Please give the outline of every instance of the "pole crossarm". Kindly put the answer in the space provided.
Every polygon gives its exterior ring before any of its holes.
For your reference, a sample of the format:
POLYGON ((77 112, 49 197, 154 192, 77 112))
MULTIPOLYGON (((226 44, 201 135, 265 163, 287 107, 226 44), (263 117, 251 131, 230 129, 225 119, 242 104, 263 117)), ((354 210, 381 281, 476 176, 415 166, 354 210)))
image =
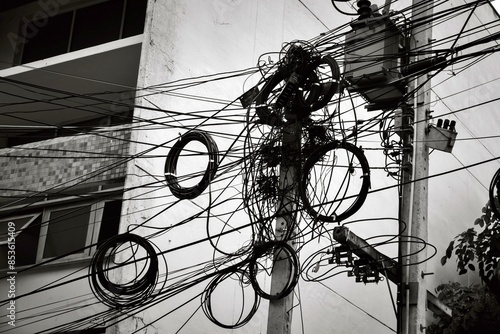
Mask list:
MULTIPOLYGON (((334 227, 333 234, 333 238, 342 245, 348 246, 353 253, 360 258, 370 260, 375 263, 380 268, 380 272, 392 282, 396 284, 400 284, 398 273, 398 262, 380 252, 362 238, 353 233, 346 227, 342 226, 334 227)), ((427 291, 427 306, 435 315, 452 317, 452 310, 429 291, 427 291)))
POLYGON ((338 242, 349 247, 354 254, 363 259, 367 259, 373 261, 380 268, 380 272, 395 284, 399 284, 398 267, 398 262, 380 252, 346 227, 342 226, 334 227, 333 234, 333 238, 338 242))

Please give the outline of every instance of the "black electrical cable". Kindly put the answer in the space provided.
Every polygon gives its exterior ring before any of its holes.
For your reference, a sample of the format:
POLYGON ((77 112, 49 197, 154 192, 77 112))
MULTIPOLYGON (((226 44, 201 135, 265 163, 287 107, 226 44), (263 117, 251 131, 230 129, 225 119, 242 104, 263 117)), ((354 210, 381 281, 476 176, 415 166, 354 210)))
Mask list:
POLYGON ((159 267, 159 261, 154 247, 148 240, 135 234, 125 233, 111 238, 98 247, 89 266, 89 282, 95 296, 103 303, 110 307, 118 309, 122 309, 134 307, 148 301, 155 289, 158 281, 159 267), (130 282, 121 284, 112 282, 109 276, 109 272, 114 268, 121 266, 126 266, 128 261, 132 259, 135 264, 135 256, 139 249, 146 252, 147 265, 140 270, 139 275, 130 282), (117 263, 115 257, 120 256, 119 252, 128 252, 132 252, 131 256, 123 262, 117 263))
POLYGON ((324 107, 328 104, 338 89, 340 77, 341 75, 339 66, 336 60, 329 56, 323 56, 310 64, 304 69, 306 80, 298 96, 298 101, 301 106, 311 111, 315 111, 324 107), (306 73, 314 73, 317 78, 316 81, 308 82, 308 79, 314 76, 306 73), (305 92, 309 91, 309 95, 305 94, 305 92))
POLYGON ((263 227, 266 222, 270 222, 279 210, 280 205, 277 200, 279 193, 279 163, 281 160, 282 152, 281 139, 282 135, 278 127, 270 127, 263 125, 256 125, 250 129, 246 139, 244 155, 248 158, 243 161, 243 200, 250 219, 263 227))
MULTIPOLYGON (((300 192, 304 208, 312 218, 325 222, 339 222, 349 217, 357 211, 362 205, 367 196, 370 185, 370 171, 368 162, 362 150, 354 145, 347 142, 333 141, 333 142, 323 145, 316 149, 306 161, 304 165, 302 174, 300 192), (359 176, 362 180, 361 185, 357 194, 353 195, 354 199, 350 206, 341 212, 337 212, 339 205, 331 212, 326 206, 326 204, 332 205, 332 199, 324 198, 325 189, 316 189, 327 187, 333 182, 331 174, 326 176, 326 184, 320 185, 314 184, 310 185, 311 179, 318 176, 322 178, 335 168, 341 168, 345 173, 345 178, 350 178, 356 171, 356 169, 361 169, 362 174, 359 176), (336 166, 339 150, 344 150, 347 155, 347 164, 342 166, 336 166), (318 199, 315 190, 319 190, 323 195, 318 199), (328 160, 325 165, 325 159, 329 154, 334 154, 328 160), (317 174, 315 170, 316 165, 320 168, 317 174)), ((341 190, 339 186, 337 196, 341 190)))
POLYGON ((298 282, 300 270, 299 260, 295 251, 288 243, 275 241, 273 242, 267 242, 255 245, 248 266, 250 282, 258 295, 267 300, 276 300, 284 297, 291 293, 298 282), (272 272, 274 267, 278 261, 286 261, 289 268, 289 275, 285 283, 280 291, 272 291, 268 292, 263 289, 257 278, 258 274, 264 271, 266 273, 272 272), (267 261, 269 257, 272 264, 271 268, 266 267, 264 264, 259 262, 261 260, 267 261))
POLYGON ((499 205, 500 199, 500 169, 498 169, 496 173, 494 175, 491 181, 489 188, 489 199, 491 208, 493 213, 496 218, 500 220, 500 209, 499 205))
POLYGON ((335 59, 329 56, 319 56, 315 50, 309 50, 310 46, 298 43, 291 43, 277 71, 268 79, 255 99, 255 112, 263 124, 281 126, 285 121, 283 109, 293 101, 291 112, 301 117, 307 116, 312 111, 317 110, 327 105, 337 90, 340 73, 339 67, 335 59))
POLYGON ((235 270, 224 270, 212 279, 203 292, 201 296, 201 305, 204 313, 210 321, 222 328, 230 329, 234 329, 242 327, 247 324, 256 313, 260 304, 260 296, 256 291, 252 289, 253 293, 253 305, 244 317, 243 314, 245 310, 245 297, 242 301, 243 305, 240 316, 238 317, 237 321, 231 324, 224 323, 215 316, 213 311, 212 300, 214 291, 215 291, 220 283, 228 279, 234 279, 235 275, 239 281, 239 285, 241 286, 243 298, 245 294, 243 290, 251 284, 244 283, 249 281, 249 274, 241 269, 235 270))
POLYGON ((173 145, 167 156, 164 171, 167 184, 173 195, 180 199, 191 199, 195 198, 205 190, 213 179, 216 173, 219 162, 218 159, 219 152, 216 143, 207 132, 198 130, 192 130, 181 136, 179 140, 173 145), (195 185, 188 187, 184 187, 179 184, 179 180, 177 176, 177 164, 182 151, 186 145, 193 141, 197 141, 201 143, 207 148, 209 161, 208 162, 207 167, 200 182, 195 185))
POLYGON ((342 2, 344 3, 350 1, 348 0, 331 0, 331 2, 334 8, 340 13, 344 15, 351 16, 357 16, 359 15, 357 11, 353 13, 346 12, 342 10, 337 6, 336 2, 342 2))

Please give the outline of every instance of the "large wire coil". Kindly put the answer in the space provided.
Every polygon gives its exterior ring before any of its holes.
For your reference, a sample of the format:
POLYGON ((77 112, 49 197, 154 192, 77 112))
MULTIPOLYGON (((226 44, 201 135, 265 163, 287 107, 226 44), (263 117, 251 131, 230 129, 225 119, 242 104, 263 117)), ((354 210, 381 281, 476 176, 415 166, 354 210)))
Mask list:
POLYGON ((218 148, 215 142, 207 132, 198 130, 193 130, 184 134, 180 138, 172 147, 167 156, 164 171, 167 184, 173 195, 180 199, 193 199, 200 195, 208 186, 214 177, 218 167, 218 157, 219 153, 218 148), (206 169, 200 182, 190 187, 184 187, 179 184, 179 180, 177 176, 177 164, 182 151, 188 143, 193 141, 197 141, 201 143, 207 148, 209 159, 206 169))
POLYGON ((370 171, 368 162, 362 150, 351 143, 338 141, 333 141, 319 147, 309 156, 304 165, 301 181, 300 193, 304 207, 310 216, 323 222, 339 222, 349 217, 359 210, 366 198, 370 187, 370 171), (356 189, 357 193, 347 194, 347 192, 351 187, 351 179, 361 169, 361 175, 358 174, 361 180, 361 184, 356 189), (341 174, 334 179, 334 169, 341 169, 341 174), (313 179, 321 181, 321 185, 310 183, 313 179), (339 161, 341 154, 345 156, 344 165, 339 161), (349 204, 339 210, 340 206, 345 201, 349 201, 349 204), (328 197, 333 194, 333 198, 328 197), (326 189, 331 187, 334 189, 326 189))
POLYGON ((257 294, 263 298, 269 300, 275 300, 283 298, 292 292, 299 280, 300 270, 299 260, 295 251, 287 242, 266 242, 255 247, 249 262, 249 275, 250 281, 257 294), (281 288, 280 290, 267 292, 262 286, 257 277, 258 273, 270 273, 277 264, 277 263, 283 261, 287 261, 280 264, 289 266, 289 274, 288 278, 281 288), (272 263, 269 269, 266 264, 268 262, 272 263))
MULTIPOLYGON (((204 290, 201 296, 201 300, 202 310, 209 320, 220 327, 228 329, 234 329, 242 327, 250 321, 257 311, 260 304, 260 296, 251 288, 249 289, 253 291, 254 297, 252 306, 248 312, 244 315, 245 307, 243 306, 240 315, 237 320, 233 324, 224 323, 216 317, 213 311, 212 300, 214 292, 223 280, 224 281, 236 277, 242 290, 248 285, 248 273, 240 269, 228 271, 230 270, 223 271, 214 277, 204 290)), ((244 295, 242 301, 246 300, 244 295)))
POLYGON ((95 296, 105 304, 113 308, 121 309, 133 307, 145 303, 153 293, 158 281, 159 267, 159 263, 156 251, 152 244, 144 238, 134 234, 128 233, 115 236, 109 239, 100 245, 93 257, 89 269, 89 278, 91 287, 95 296), (110 275, 117 269, 124 266, 133 265, 138 269, 140 260, 145 261, 144 266, 139 270, 138 275, 131 280, 125 283, 118 283, 114 282, 110 275), (117 262, 120 256, 126 256, 125 260, 117 262))

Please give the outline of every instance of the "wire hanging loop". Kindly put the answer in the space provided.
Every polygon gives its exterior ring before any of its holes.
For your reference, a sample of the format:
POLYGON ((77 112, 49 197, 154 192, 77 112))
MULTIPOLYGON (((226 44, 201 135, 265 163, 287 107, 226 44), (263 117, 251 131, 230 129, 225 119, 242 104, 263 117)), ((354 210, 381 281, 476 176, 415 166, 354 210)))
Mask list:
POLYGON ((250 292, 245 293, 248 283, 248 273, 240 269, 227 268, 229 269, 223 270, 212 279, 201 295, 201 306, 202 310, 209 320, 220 327, 228 329, 234 329, 242 327, 248 323, 256 313, 260 304, 260 297, 250 286, 249 288, 250 292), (242 295, 242 308, 239 318, 231 323, 224 322, 215 315, 213 305, 213 299, 217 298, 216 295, 217 288, 221 289, 220 284, 228 281, 239 282, 235 284, 240 287, 242 295), (253 298, 252 306, 246 311, 245 302, 248 298, 247 294, 251 294, 253 298))
POLYGON ((265 242, 255 247, 248 266, 250 282, 258 295, 267 300, 275 300, 283 298, 292 292, 298 282, 300 271, 299 260, 295 251, 288 243, 272 241, 270 242, 265 242), (267 292, 264 286, 265 280, 259 280, 258 276, 263 275, 267 277, 271 275, 274 268, 279 261, 281 265, 286 264, 290 268, 288 278, 279 291, 273 291, 267 292), (267 263, 271 264, 270 268, 267 263))
POLYGON ((312 218, 324 222, 340 222, 357 212, 366 199, 370 185, 370 171, 368 162, 362 150, 349 142, 332 141, 317 148, 308 158, 304 164, 300 188, 300 194, 304 208, 312 218))
MULTIPOLYGON (((198 130, 193 130, 183 134, 180 138, 172 147, 167 156, 164 170, 166 182, 172 193, 176 197, 180 199, 193 199, 200 195, 208 186, 215 176, 219 163, 218 159, 219 153, 218 148, 214 140, 207 132, 198 130), (186 181, 180 179, 177 175, 178 164, 181 153, 187 145, 194 141, 199 142, 205 146, 208 152, 208 156, 209 160, 206 169, 200 182, 192 186, 182 186, 179 181, 186 181)), ((188 175, 189 178, 194 177, 199 175, 188 175)))
POLYGON ((110 307, 118 309, 134 307, 145 303, 153 293, 158 282, 159 266, 158 258, 154 247, 148 240, 135 234, 125 233, 111 238, 99 246, 91 261, 89 268, 89 279, 92 290, 95 296, 102 302, 110 307), (112 279, 116 271, 115 269, 123 268, 126 266, 134 266, 137 276, 125 283, 119 283, 112 279))

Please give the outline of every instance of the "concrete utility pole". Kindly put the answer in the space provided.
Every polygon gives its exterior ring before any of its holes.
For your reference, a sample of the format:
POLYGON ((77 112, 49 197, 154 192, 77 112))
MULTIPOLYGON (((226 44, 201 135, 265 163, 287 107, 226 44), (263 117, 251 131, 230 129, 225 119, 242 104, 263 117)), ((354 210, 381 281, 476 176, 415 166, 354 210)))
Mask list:
MULTIPOLYGON (((302 123, 297 120, 283 126, 282 152, 282 156, 280 168, 280 184, 279 203, 280 207, 277 214, 275 233, 277 240, 284 240, 285 236, 293 240, 289 242, 295 252, 297 247, 293 239, 296 234, 297 227, 296 216, 297 201, 299 194, 298 186, 299 184, 298 179, 300 172, 301 129, 302 123)), ((293 291, 282 299, 270 300, 268 316, 268 321, 267 334, 289 334, 291 330, 293 303, 293 291)), ((284 254, 275 251, 272 271, 271 286, 271 295, 275 295, 283 291, 289 281, 292 270, 290 263, 284 254)), ((289 111, 286 106, 284 115, 288 115, 289 111)))
MULTIPOLYGON (((428 183, 427 179, 429 166, 429 149, 425 142, 428 128, 430 95, 430 82, 426 75, 421 75, 414 81, 409 83, 409 91, 414 92, 413 101, 407 108, 403 108, 403 113, 408 112, 414 114, 413 133, 413 159, 411 163, 413 174, 413 180, 421 180, 408 185, 409 177, 408 173, 403 173, 402 181, 407 184, 402 189, 402 197, 401 219, 405 222, 409 237, 402 237, 402 265, 410 265, 402 268, 402 303, 400 309, 400 331, 404 334, 413 334, 422 333, 426 326, 427 289, 425 281, 427 252, 420 240, 427 241, 428 237, 428 183)), ((428 47, 432 40, 432 24, 430 19, 433 13, 434 2, 430 0, 413 0, 412 22, 417 21, 422 18, 427 18, 427 23, 412 28, 412 35, 410 41, 410 49, 411 53, 423 48, 428 52, 428 47)), ((409 61, 417 61, 422 60, 424 56, 419 56, 409 61)), ((408 155, 403 161, 409 162, 408 155)))

